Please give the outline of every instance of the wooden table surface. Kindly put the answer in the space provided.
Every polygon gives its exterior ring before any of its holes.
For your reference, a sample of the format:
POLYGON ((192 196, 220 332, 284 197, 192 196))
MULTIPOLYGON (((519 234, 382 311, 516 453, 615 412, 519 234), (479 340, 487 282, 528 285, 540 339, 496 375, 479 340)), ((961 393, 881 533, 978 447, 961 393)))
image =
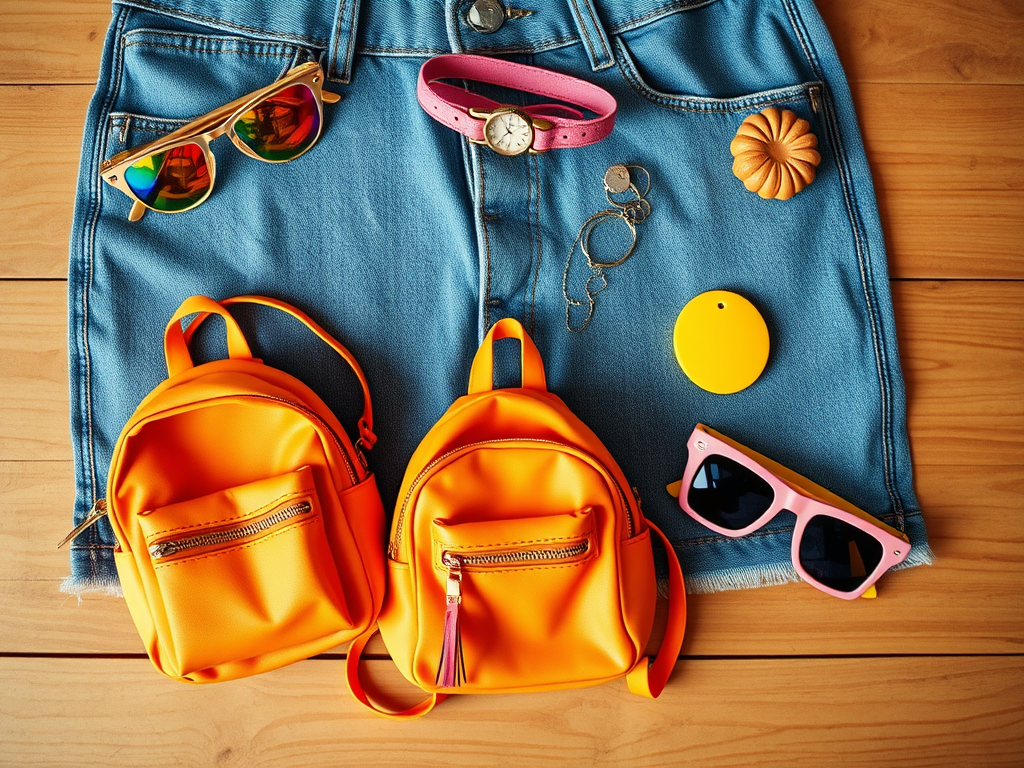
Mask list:
MULTIPOLYGON (((455 697, 421 722, 393 723, 365 713, 349 696, 342 681, 343 650, 255 678, 205 688, 180 685, 153 672, 121 600, 59 594, 68 562, 53 546, 67 530, 74 491, 67 395, 66 298, 67 248, 84 113, 95 83, 109 0, 3 0, 0 7, 0 516, 0 763, 15 766, 601 765, 958 766, 1024 765, 1024 97, 1024 3, 1019 0, 818 0, 852 84, 877 189, 888 245, 918 492, 938 563, 885 577, 877 601, 838 601, 803 585, 690 597, 690 631, 674 679, 655 703, 630 696, 623 682, 577 691, 515 696, 455 697)), ((401 699, 409 689, 378 646, 368 674, 401 699)))

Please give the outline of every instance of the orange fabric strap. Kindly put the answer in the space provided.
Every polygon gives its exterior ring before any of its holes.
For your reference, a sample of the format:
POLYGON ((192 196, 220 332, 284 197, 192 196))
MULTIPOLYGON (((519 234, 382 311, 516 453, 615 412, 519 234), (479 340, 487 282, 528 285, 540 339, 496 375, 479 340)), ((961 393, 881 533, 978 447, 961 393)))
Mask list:
POLYGON ((350 351, 302 311, 278 299, 256 295, 245 295, 224 299, 219 302, 203 297, 193 297, 184 302, 168 326, 165 343, 169 372, 172 376, 193 366, 188 350, 188 344, 196 330, 209 315, 215 313, 224 317, 228 327, 229 354, 231 358, 241 357, 252 358, 251 354, 240 329, 225 307, 241 303, 262 305, 280 310, 297 319, 342 357, 352 369, 360 382, 364 399, 363 413, 358 423, 359 435, 363 446, 367 449, 372 448, 377 439, 372 430, 372 407, 368 382, 362 368, 350 351), (171 347, 172 326, 177 326, 181 339, 180 348, 175 338, 174 362, 172 366, 171 347), (234 330, 244 348, 244 354, 236 354, 232 349, 232 334, 234 330), (182 332, 180 318, 198 312, 197 318, 182 332), (193 303, 197 299, 204 300, 193 303))
MULTIPOLYGON (((225 319, 229 357, 233 359, 252 359, 252 354, 244 336, 236 321, 223 306, 209 297, 197 295, 186 299, 179 307, 166 326, 164 341, 165 355, 169 375, 173 377, 193 367, 193 363, 188 347, 188 340, 181 326, 181 319, 192 314, 199 313, 202 319, 212 314, 217 314, 225 319)), ((198 321, 190 325, 189 337, 194 326, 198 325, 198 321)))
POLYGON ((542 358, 536 346, 521 324, 513 318, 504 318, 491 327, 475 356, 472 365, 468 390, 470 394, 491 391, 493 387, 493 342, 505 338, 515 338, 521 342, 522 388, 546 391, 546 382, 542 358))
POLYGON ((645 656, 630 670, 626 677, 628 688, 632 693, 650 698, 657 698, 664 688, 672 672, 680 653, 685 632, 686 618, 686 602, 685 585, 676 553, 670 541, 657 527, 648 521, 649 528, 657 534, 665 546, 669 569, 669 608, 666 629, 658 654, 653 660, 649 657, 645 656))
POLYGON ((380 715, 392 719, 401 720, 418 718, 430 712, 438 702, 443 701, 448 695, 435 693, 415 706, 405 710, 396 710, 376 704, 369 699, 361 683, 359 676, 359 662, 366 645, 373 635, 377 633, 378 629, 376 624, 366 632, 351 642, 346 661, 346 679, 351 693, 363 706, 380 715))

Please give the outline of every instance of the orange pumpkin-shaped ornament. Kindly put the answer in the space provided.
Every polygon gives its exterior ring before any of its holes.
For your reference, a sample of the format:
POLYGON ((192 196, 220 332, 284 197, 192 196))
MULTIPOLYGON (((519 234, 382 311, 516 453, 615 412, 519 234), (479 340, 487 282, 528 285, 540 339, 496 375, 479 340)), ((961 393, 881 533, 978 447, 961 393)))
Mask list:
POLYGON ((729 148, 734 158, 733 171, 747 189, 766 199, 788 200, 814 181, 817 167, 821 160, 817 148, 817 136, 811 132, 809 123, 791 111, 771 107, 759 113, 748 116, 741 124, 729 148))

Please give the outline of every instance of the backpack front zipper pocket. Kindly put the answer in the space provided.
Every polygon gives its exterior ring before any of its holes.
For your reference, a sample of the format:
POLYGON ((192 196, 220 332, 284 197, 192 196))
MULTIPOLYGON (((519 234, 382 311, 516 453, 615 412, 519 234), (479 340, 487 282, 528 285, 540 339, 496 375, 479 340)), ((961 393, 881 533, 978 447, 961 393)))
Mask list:
POLYGON ((161 663, 182 678, 194 674, 206 677, 208 669, 236 660, 241 661, 280 649, 311 643, 351 628, 352 622, 328 540, 311 467, 302 469, 139 513, 136 518, 145 543, 135 555, 143 572, 143 584, 153 591, 147 602, 162 612, 154 617, 160 643, 161 663))
POLYGON ((428 620, 416 675, 434 690, 515 690, 529 679, 531 687, 560 684, 570 680, 586 679, 596 669, 609 678, 620 674, 634 663, 632 643, 624 635, 618 603, 618 570, 615 556, 599 557, 608 540, 601 538, 594 509, 588 507, 572 512, 541 516, 459 522, 447 518, 432 521, 432 556, 430 565, 438 584, 423 611, 428 620))
POLYGON ((625 538, 632 538, 637 531, 636 523, 630 501, 621 485, 597 458, 578 447, 563 442, 534 438, 503 438, 475 442, 464 445, 449 451, 431 461, 417 476, 412 482, 396 514, 394 529, 388 547, 388 556, 395 559, 400 557, 399 551, 402 543, 406 514, 414 492, 434 473, 452 461, 475 451, 507 447, 517 447, 563 453, 576 458, 588 465, 601 474, 615 490, 615 500, 620 505, 625 521, 625 538))
POLYGON ((312 510, 312 505, 306 500, 295 503, 289 503, 268 514, 251 521, 195 535, 180 538, 168 539, 149 545, 148 552, 154 561, 185 553, 191 554, 195 551, 235 542, 262 534, 301 515, 309 514, 312 510))

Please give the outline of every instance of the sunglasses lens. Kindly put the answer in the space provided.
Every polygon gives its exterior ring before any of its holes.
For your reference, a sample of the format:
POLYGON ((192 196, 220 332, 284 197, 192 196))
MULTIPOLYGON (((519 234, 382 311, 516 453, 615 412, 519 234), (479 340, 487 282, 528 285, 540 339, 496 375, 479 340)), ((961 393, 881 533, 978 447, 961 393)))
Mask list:
POLYGON ((725 529, 740 530, 752 524, 769 509, 774 499, 774 492, 771 486, 754 472, 733 460, 715 455, 706 459, 698 469, 688 491, 687 500, 691 509, 707 521, 725 529))
POLYGON ((317 140, 320 130, 320 119, 316 97, 310 88, 302 84, 289 87, 270 96, 257 104, 237 120, 234 126, 235 134, 259 157, 271 161, 285 161, 293 159, 307 150, 317 140))
POLYGON ((211 179, 202 147, 194 142, 143 158, 126 169, 124 173, 125 182, 142 202, 155 210, 173 212, 185 210, 192 207, 202 200, 209 190, 211 179))
POLYGON ((878 540, 868 533, 842 520, 817 514, 808 523, 801 538, 799 552, 801 564, 810 576, 825 586, 843 592, 852 592, 862 585, 874 571, 883 558, 883 546, 878 540))

